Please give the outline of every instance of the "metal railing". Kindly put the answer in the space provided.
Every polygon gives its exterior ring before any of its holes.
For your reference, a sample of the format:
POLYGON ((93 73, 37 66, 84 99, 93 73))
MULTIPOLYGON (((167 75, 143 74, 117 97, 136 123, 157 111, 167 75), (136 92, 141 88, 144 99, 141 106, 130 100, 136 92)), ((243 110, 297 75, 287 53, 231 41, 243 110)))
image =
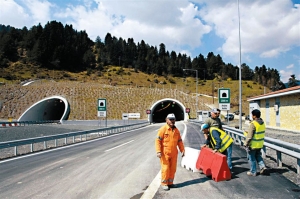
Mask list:
POLYGON ((148 125, 149 125, 149 122, 140 122, 142 123, 138 123, 127 125, 111 127, 95 129, 86 131, 71 132, 69 133, 59 134, 48 136, 38 137, 26 139, 3 142, 0 142, 0 149, 2 149, 14 147, 14 156, 20 155, 18 152, 18 147, 26 145, 30 145, 30 152, 34 152, 39 150, 35 150, 34 145, 34 144, 39 143, 43 143, 43 149, 41 150, 45 150, 49 148, 48 144, 49 140, 54 142, 51 147, 52 148, 66 145, 89 140, 109 135, 114 134, 120 133, 121 132, 138 128, 148 125), (58 145, 58 140, 62 140, 60 139, 64 139, 63 143, 62 145, 58 145), (68 138, 72 138, 72 142, 68 142, 68 138))
POLYGON ((43 120, 41 121, 20 121, 4 122, 0 122, 0 129, 1 127, 5 127, 22 126, 26 126, 38 124, 49 124, 54 123, 56 124, 60 122, 60 120, 43 120))
MULTIPOLYGON (((266 151, 268 148, 272 149, 276 151, 276 159, 277 165, 278 167, 282 167, 283 162, 282 161, 282 153, 287 155, 296 159, 297 167, 296 165, 297 173, 300 174, 300 145, 295 144, 267 137, 265 137, 264 142, 264 146, 262 150, 263 157, 266 157, 266 151)), ((245 140, 245 136, 243 135, 243 131, 239 129, 233 128, 226 126, 223 125, 223 129, 234 139, 234 143, 238 145, 243 146, 243 141, 245 140)), ((204 123, 203 122, 192 120, 189 121, 200 125, 204 123)))

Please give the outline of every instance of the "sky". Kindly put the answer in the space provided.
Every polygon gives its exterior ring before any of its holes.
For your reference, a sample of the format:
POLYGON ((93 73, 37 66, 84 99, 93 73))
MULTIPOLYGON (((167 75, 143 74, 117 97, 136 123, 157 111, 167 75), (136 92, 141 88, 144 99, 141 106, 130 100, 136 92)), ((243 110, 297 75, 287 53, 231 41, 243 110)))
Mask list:
POLYGON ((79 31, 84 30, 94 42, 98 35, 103 41, 107 33, 118 38, 128 39, 133 38, 136 44, 142 40, 151 46, 159 47, 162 42, 169 52, 184 53, 193 58, 202 54, 205 58, 209 52, 220 55, 225 63, 230 63, 237 66, 246 63, 253 71, 255 67, 264 65, 268 68, 278 69, 282 82, 286 83, 292 74, 296 74, 296 79, 300 79, 300 0, 178 0, 0 0, 0 24, 7 25, 17 28, 21 28, 25 26, 29 29, 34 25, 40 24, 44 26, 48 21, 56 21, 65 24, 72 24, 74 29, 79 31))

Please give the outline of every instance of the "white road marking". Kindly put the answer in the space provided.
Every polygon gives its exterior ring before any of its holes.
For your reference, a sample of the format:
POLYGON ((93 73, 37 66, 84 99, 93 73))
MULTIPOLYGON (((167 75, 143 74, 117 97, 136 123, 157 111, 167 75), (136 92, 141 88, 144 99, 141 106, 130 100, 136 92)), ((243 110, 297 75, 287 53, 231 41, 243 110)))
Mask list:
POLYGON ((130 143, 134 141, 135 140, 131 140, 131 141, 125 143, 117 146, 110 149, 104 151, 107 152, 113 150, 120 147, 130 143))
POLYGON ((160 185, 160 179, 161 171, 159 171, 157 175, 153 180, 149 186, 141 197, 140 199, 152 199, 157 191, 160 185))
MULTIPOLYGON (((142 195, 140 199, 152 199, 157 191, 160 185, 161 177, 160 178, 161 172, 161 170, 160 170, 149 186, 145 191, 143 195, 142 195)), ((183 122, 184 126, 184 131, 182 137, 183 142, 184 140, 185 139, 187 130, 185 122, 184 124, 183 122)))

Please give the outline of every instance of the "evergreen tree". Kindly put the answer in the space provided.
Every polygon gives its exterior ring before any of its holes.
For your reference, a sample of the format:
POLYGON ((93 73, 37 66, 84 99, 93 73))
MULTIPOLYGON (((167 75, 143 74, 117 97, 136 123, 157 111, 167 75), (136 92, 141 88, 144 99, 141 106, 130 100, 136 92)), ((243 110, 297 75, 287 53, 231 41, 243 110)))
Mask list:
POLYGON ((254 75, 253 74, 252 68, 251 70, 250 67, 244 63, 241 65, 242 80, 252 80, 254 75))
POLYGON ((299 80, 297 80, 295 74, 291 75, 291 77, 289 79, 288 83, 288 87, 291 87, 298 86, 297 82, 299 82, 299 80))

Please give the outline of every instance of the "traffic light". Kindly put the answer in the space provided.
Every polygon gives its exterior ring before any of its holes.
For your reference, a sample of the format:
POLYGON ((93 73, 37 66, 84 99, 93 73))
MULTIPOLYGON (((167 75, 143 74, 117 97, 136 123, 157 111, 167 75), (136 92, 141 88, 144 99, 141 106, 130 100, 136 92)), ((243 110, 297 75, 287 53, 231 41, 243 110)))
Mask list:
POLYGON ((173 109, 175 106, 175 102, 173 102, 172 105, 173 109))

